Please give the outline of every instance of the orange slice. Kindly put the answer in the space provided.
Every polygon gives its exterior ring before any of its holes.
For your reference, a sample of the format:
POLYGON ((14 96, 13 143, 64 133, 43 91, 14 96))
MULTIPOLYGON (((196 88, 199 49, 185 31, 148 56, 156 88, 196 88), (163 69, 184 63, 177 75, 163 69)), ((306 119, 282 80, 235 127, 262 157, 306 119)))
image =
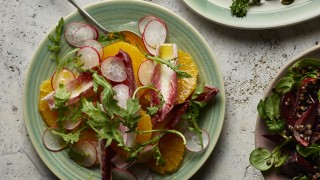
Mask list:
MULTIPOLYGON (((139 119, 137 127, 137 131, 143 131, 152 130, 152 124, 150 116, 144 111, 142 110, 141 109, 140 114, 141 118, 139 119)), ((142 134, 137 134, 136 137, 136 142, 141 144, 147 142, 149 140, 150 140, 152 133, 144 133, 142 134)))
POLYGON ((188 73, 193 77, 189 78, 178 78, 178 95, 176 103, 177 104, 183 103, 191 94, 195 89, 197 85, 197 83, 198 69, 196 65, 193 61, 192 57, 187 53, 183 51, 179 50, 178 51, 178 58, 179 64, 183 64, 182 65, 179 69, 184 71, 188 73))
POLYGON ((141 53, 139 49, 135 46, 125 42, 116 42, 116 43, 109 45, 103 48, 103 55, 102 60, 103 60, 110 56, 115 56, 119 51, 121 49, 127 53, 128 53, 132 60, 133 65, 133 69, 135 77, 136 82, 140 85, 138 78, 138 70, 141 63, 146 59, 145 55, 141 53))
POLYGON ((57 119, 58 119, 58 115, 57 111, 54 111, 50 110, 49 106, 46 101, 41 101, 41 99, 53 91, 53 89, 51 85, 51 80, 44 80, 40 86, 40 91, 38 107, 40 113, 45 124, 50 127, 56 125, 57 119))
POLYGON ((157 165, 155 160, 153 160, 147 164, 153 170, 159 173, 164 174, 171 173, 177 170, 183 158, 185 147, 183 143, 183 140, 178 136, 174 134, 167 134, 160 140, 158 144, 161 154, 165 161, 165 166, 157 165))

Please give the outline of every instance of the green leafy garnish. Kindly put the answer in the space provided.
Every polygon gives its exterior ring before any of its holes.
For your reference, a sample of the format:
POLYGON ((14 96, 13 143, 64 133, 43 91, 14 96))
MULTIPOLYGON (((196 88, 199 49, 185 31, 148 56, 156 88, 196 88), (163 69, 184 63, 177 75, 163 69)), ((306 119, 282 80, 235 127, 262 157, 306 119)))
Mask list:
POLYGON ((70 132, 71 133, 66 133, 54 131, 52 131, 52 133, 63 138, 65 142, 73 144, 74 143, 78 141, 80 136, 80 132, 85 128, 83 128, 74 133, 70 132))
POLYGON ((280 94, 276 93, 274 93, 270 96, 265 98, 265 100, 260 100, 260 101, 257 107, 259 115, 264 119, 267 126, 270 132, 280 132, 284 129, 285 125, 285 121, 281 118, 280 113, 280 94))
POLYGON ((70 98, 71 97, 71 93, 66 91, 66 89, 65 85, 61 84, 59 84, 59 88, 57 89, 55 95, 54 93, 54 97, 55 109, 58 109, 63 108, 70 98))
POLYGON ((281 78, 275 87, 276 91, 279 93, 283 94, 289 92, 292 88, 294 83, 294 79, 291 77, 284 77, 282 78, 281 78))
POLYGON ((110 32, 108 36, 104 36, 104 35, 99 36, 98 40, 101 44, 103 48, 104 47, 116 42, 121 41, 126 41, 124 34, 122 34, 118 32, 112 32, 111 34, 110 32))
POLYGON ((270 151, 264 148, 259 147, 254 150, 250 153, 250 157, 249 160, 251 165, 258 169, 262 171, 265 171, 269 169, 273 166, 278 167, 282 165, 288 158, 288 154, 281 150, 281 148, 285 146, 287 144, 292 141, 292 137, 289 137, 283 136, 285 139, 286 140, 279 145, 270 153, 270 151))
POLYGON ((59 56, 60 50, 60 43, 61 35, 64 23, 64 19, 62 18, 61 17, 58 23, 58 24, 55 29, 55 36, 51 35, 48 35, 48 37, 52 44, 50 45, 48 45, 48 49, 53 53, 50 57, 51 57, 51 59, 55 60, 55 61, 58 65, 60 61, 60 54, 59 56))

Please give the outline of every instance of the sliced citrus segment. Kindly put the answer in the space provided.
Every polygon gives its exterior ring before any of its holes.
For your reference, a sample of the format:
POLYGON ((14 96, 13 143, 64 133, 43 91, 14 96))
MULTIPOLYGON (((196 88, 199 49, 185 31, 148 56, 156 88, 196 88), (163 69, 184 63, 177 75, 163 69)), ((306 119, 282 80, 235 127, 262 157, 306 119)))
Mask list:
POLYGON ((155 159, 148 163, 148 164, 151 169, 159 173, 164 174, 171 173, 175 171, 176 171, 180 164, 184 154, 185 148, 183 141, 180 137, 175 134, 167 134, 160 140, 158 144, 161 154, 165 161, 165 166, 157 165, 155 159))
POLYGON ((52 85, 51 84, 51 80, 44 80, 40 86, 40 91, 38 107, 40 113, 45 124, 50 127, 55 125, 57 121, 58 117, 58 115, 57 111, 54 111, 50 110, 49 106, 46 101, 41 101, 41 99, 53 91, 52 85))
MULTIPOLYGON (((139 119, 137 127, 137 131, 143 131, 152 130, 152 125, 150 116, 144 111, 142 110, 141 109, 140 114, 141 118, 139 119)), ((142 134, 137 134, 136 137, 136 142, 141 144, 147 142, 149 140, 150 140, 152 133, 144 133, 142 134)))
POLYGON ((133 65, 133 69, 135 77, 135 79, 137 83, 139 82, 138 75, 138 70, 140 65, 146 58, 140 51, 137 47, 128 43, 124 42, 118 42, 107 46, 103 48, 103 56, 102 61, 106 59, 107 57, 111 56, 115 56, 119 51, 121 49, 130 55, 133 65))
POLYGON ((192 57, 187 53, 181 50, 178 50, 178 54, 179 64, 181 64, 181 66, 179 69, 184 71, 188 73, 193 77, 189 78, 178 78, 178 95, 176 103, 178 104, 182 103, 189 97, 196 87, 197 85, 197 83, 198 69, 196 65, 193 61, 192 57))

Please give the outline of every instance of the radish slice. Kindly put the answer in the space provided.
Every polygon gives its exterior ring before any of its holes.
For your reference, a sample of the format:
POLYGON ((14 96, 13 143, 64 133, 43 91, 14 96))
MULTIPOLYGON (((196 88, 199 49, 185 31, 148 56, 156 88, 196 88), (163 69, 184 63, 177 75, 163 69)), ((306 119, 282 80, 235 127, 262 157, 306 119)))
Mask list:
POLYGON ((129 97, 129 87, 127 85, 121 84, 119 84, 113 87, 114 91, 115 89, 116 94, 116 98, 118 101, 118 103, 117 104, 124 109, 128 108, 127 107, 127 101, 129 97))
POLYGON ((138 156, 138 161, 141 163, 145 163, 149 161, 153 158, 154 153, 153 151, 154 145, 147 145, 147 147, 146 145, 138 156))
POLYGON ((60 83, 65 85, 74 80, 75 78, 75 77, 74 73, 70 70, 66 68, 61 69, 58 73, 56 72, 52 75, 51 82, 52 88, 55 90, 59 88, 59 85, 60 83))
POLYGON ((75 120, 77 121, 72 121, 68 119, 69 120, 64 121, 63 123, 63 127, 67 130, 72 130, 76 128, 81 124, 82 120, 81 119, 75 120))
POLYGON ((127 162, 127 159, 123 156, 119 154, 115 155, 111 160, 111 161, 117 168, 126 169, 130 167, 130 166, 134 164, 134 162, 127 162))
POLYGON ((132 165, 127 169, 131 172, 137 177, 137 179, 145 180, 149 175, 150 173, 150 169, 143 164, 139 163, 136 163, 132 165))
POLYGON ((123 169, 117 168, 113 168, 111 171, 112 175, 112 179, 115 180, 137 180, 137 178, 134 174, 129 171, 123 169))
POLYGON ((154 48, 150 46, 145 42, 145 38, 143 36, 142 39, 146 49, 147 49, 148 53, 154 56, 155 54, 156 56, 156 48, 154 48))
POLYGON ((127 72, 126 74, 125 66, 123 62, 120 58, 114 56, 110 56, 103 61, 101 65, 101 72, 103 76, 112 81, 116 82, 120 82, 124 81, 127 77, 127 72))
POLYGON ((192 131, 188 130, 184 133, 184 135, 187 141, 186 145, 185 145, 188 150, 194 152, 200 152, 202 151, 208 146, 210 139, 207 131, 203 129, 201 129, 202 131, 202 137, 203 145, 202 147, 200 143, 200 139, 198 135, 198 134, 192 131))
POLYGON ((87 47, 83 47, 78 51, 77 56, 80 56, 80 61, 82 61, 84 63, 82 67, 85 69, 91 69, 91 68, 96 66, 99 65, 100 60, 100 56, 99 54, 96 50, 91 47, 85 46, 87 47))
POLYGON ((159 21, 163 21, 161 20, 157 17, 155 16, 153 16, 149 15, 151 16, 146 16, 140 19, 138 25, 139 30, 142 35, 147 24, 148 23, 152 20, 158 19, 159 21))
POLYGON ((66 28, 65 32, 64 34, 67 41, 70 45, 77 47, 81 47, 86 40, 91 39, 96 39, 98 35, 97 30, 91 26, 83 23, 70 23, 66 28))
POLYGON ((84 47, 86 46, 91 47, 97 51, 99 54, 101 59, 103 55, 103 49, 101 44, 97 41, 93 39, 88 39, 90 40, 86 40, 83 44, 82 46, 84 47))
POLYGON ((165 24, 162 22, 158 20, 152 20, 148 22, 146 26, 143 34, 144 40, 146 43, 148 45, 153 48, 155 48, 159 45, 164 43, 166 39, 167 34, 167 30, 165 24))
POLYGON ((121 133, 125 146, 129 147, 133 147, 135 144, 136 137, 136 133, 132 132, 128 133, 127 131, 129 130, 127 127, 122 124, 120 124, 119 127, 120 135, 121 133))
POLYGON ((145 180, 153 180, 153 177, 151 173, 149 173, 149 174, 145 180))
POLYGON ((91 143, 87 141, 80 141, 72 146, 70 149, 69 155, 71 159, 72 159, 78 164, 85 167, 90 167, 94 165, 96 163, 97 159, 97 151, 95 146, 91 143))
POLYGON ((145 85, 149 85, 151 81, 153 73, 154 67, 154 62, 151 60, 146 60, 140 64, 138 71, 138 78, 141 84, 145 86, 145 85))
POLYGON ((62 137, 54 134, 53 135, 52 131, 56 131, 60 128, 56 127, 49 127, 44 131, 42 139, 45 146, 48 150, 53 151, 59 151, 63 149, 69 145, 64 141, 62 137))

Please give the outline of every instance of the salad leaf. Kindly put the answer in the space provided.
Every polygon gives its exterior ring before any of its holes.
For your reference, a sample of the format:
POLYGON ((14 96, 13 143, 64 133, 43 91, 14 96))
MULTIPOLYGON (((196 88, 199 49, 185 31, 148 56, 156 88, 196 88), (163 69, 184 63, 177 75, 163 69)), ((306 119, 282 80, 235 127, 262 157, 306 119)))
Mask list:
POLYGON ((61 18, 60 19, 57 26, 56 27, 55 32, 55 36, 51 35, 48 36, 48 37, 52 44, 47 46, 49 50, 53 53, 50 57, 51 57, 51 59, 55 60, 57 64, 59 64, 60 54, 59 56, 60 50, 60 44, 62 31, 64 24, 64 20, 65 19, 61 18))
POLYGON ((307 157, 311 155, 316 154, 318 157, 320 154, 320 145, 316 143, 309 145, 308 147, 304 147, 299 144, 296 144, 296 149, 298 153, 304 157, 307 157))
POLYGON ((257 148, 251 152, 249 160, 251 165, 260 170, 263 171, 267 170, 271 168, 275 160, 275 159, 272 155, 267 149, 261 148, 257 148))
POLYGON ((264 101, 262 100, 261 99, 257 107, 259 115, 264 119, 267 126, 270 132, 281 132, 285 127, 285 122, 280 116, 280 94, 276 93, 274 93, 270 96, 266 97, 264 101))
POLYGON ((278 83, 277 83, 275 87, 277 92, 283 94, 289 92, 292 88, 294 83, 294 79, 291 77, 284 77, 280 79, 278 83))
POLYGON ((129 98, 127 101, 127 109, 124 110, 122 114, 123 124, 129 128, 129 131, 127 132, 134 132, 136 129, 138 121, 139 120, 141 116, 138 113, 141 108, 138 100, 137 99, 133 99, 129 98))
POLYGON ((81 130, 78 131, 74 133, 71 132, 66 134, 66 133, 54 131, 52 131, 52 133, 61 137, 68 143, 71 143, 72 144, 78 141, 79 139, 81 130))
POLYGON ((99 42, 101 43, 102 47, 104 47, 111 44, 116 42, 119 41, 126 41, 124 34, 122 34, 118 32, 114 32, 110 33, 110 35, 106 36, 103 35, 99 36, 98 41, 99 42))
POLYGON ((59 109, 65 106, 66 102, 67 103, 71 96, 71 93, 67 93, 65 85, 61 84, 59 84, 59 88, 57 89, 55 95, 54 93, 54 98, 55 108, 58 109, 59 109))

